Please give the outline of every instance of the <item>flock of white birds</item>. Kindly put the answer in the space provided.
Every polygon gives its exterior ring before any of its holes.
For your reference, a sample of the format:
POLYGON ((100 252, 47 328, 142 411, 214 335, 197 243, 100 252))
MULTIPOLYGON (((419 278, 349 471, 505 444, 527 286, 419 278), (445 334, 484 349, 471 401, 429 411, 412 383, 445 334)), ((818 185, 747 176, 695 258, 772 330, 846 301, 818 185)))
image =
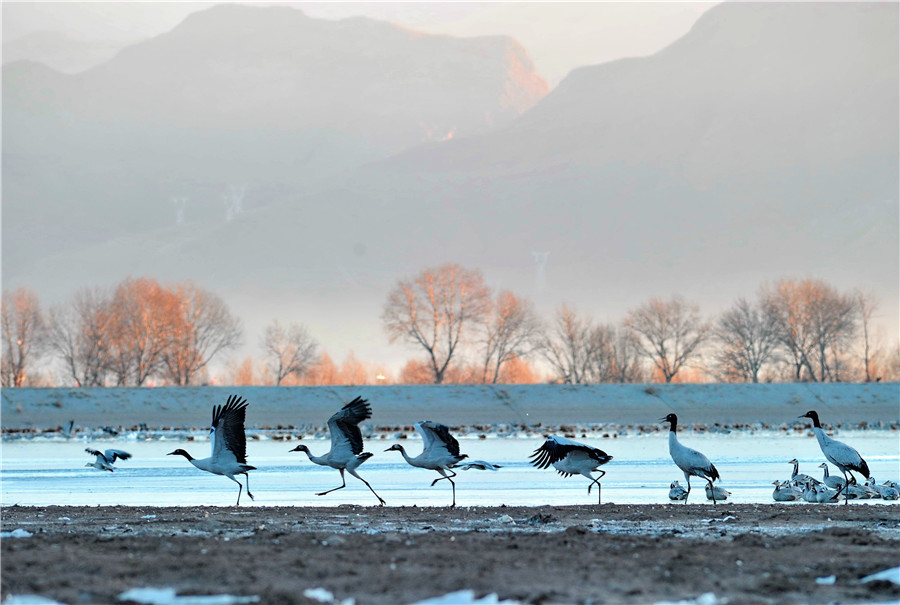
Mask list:
MULTIPOLYGON (((812 503, 834 503, 843 496, 845 504, 851 499, 879 498, 890 500, 900 499, 897 482, 889 481, 877 486, 865 461, 855 449, 826 435, 814 410, 800 417, 812 419, 815 436, 826 459, 838 468, 843 477, 830 475, 827 462, 819 465, 824 471, 823 481, 798 473, 799 461, 793 458, 793 472, 789 481, 774 481, 773 500, 781 502, 800 500, 812 503), (864 484, 858 484, 853 471, 867 478, 864 484)), ((237 506, 245 486, 248 496, 253 499, 249 486, 249 471, 257 470, 246 461, 245 415, 248 402, 233 394, 224 405, 214 405, 210 430, 211 456, 198 460, 181 448, 168 454, 183 456, 198 469, 228 478, 238 484, 237 506), (240 474, 246 478, 243 485, 237 478, 240 474)), ((372 410, 367 400, 357 396, 328 419, 332 449, 320 456, 315 456, 304 443, 291 450, 305 453, 311 462, 339 470, 343 485, 316 494, 321 496, 346 487, 345 471, 362 481, 375 496, 382 507, 386 504, 370 484, 357 473, 357 469, 374 454, 363 451, 363 438, 358 424, 372 416, 372 410)), ((398 451, 410 466, 437 471, 440 475, 431 485, 447 479, 452 489, 451 507, 455 506, 455 469, 496 471, 502 466, 481 460, 468 460, 447 426, 433 421, 420 421, 414 425, 423 440, 423 451, 417 456, 410 456, 402 445, 396 443, 384 451, 398 451)), ((601 478, 606 474, 600 467, 614 458, 602 450, 561 436, 551 435, 532 455, 530 461, 537 468, 544 469, 551 466, 563 477, 579 475, 589 478, 588 493, 597 485, 598 505, 601 501, 601 478)), ((706 498, 714 503, 726 500, 732 493, 713 483, 720 478, 718 471, 705 455, 680 443, 676 435, 678 419, 674 412, 659 420, 669 424, 669 451, 671 458, 684 475, 686 488, 677 481, 670 484, 669 500, 687 502, 691 489, 690 478, 697 477, 705 481, 706 498)), ((101 452, 87 447, 87 453, 95 456, 95 461, 85 466, 113 472, 116 459, 128 460, 132 455, 116 448, 101 452)))

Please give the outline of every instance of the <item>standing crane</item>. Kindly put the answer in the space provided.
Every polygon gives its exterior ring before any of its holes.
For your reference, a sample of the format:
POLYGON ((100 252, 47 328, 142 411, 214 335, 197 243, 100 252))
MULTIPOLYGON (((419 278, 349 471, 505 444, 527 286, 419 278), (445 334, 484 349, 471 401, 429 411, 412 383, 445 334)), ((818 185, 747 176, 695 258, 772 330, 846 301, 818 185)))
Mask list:
POLYGON ((455 472, 451 469, 468 456, 460 453, 459 443, 450 433, 447 426, 433 421, 421 421, 415 424, 416 429, 422 437, 424 443, 423 452, 415 457, 410 457, 401 444, 395 444, 384 451, 400 451, 406 462, 415 467, 436 471, 443 476, 434 480, 430 485, 433 486, 442 479, 446 479, 451 483, 453 496, 451 507, 455 507, 455 484, 452 478, 456 476, 455 472))
POLYGON ((356 473, 356 469, 374 455, 368 452, 363 452, 363 441, 359 426, 360 422, 371 417, 372 413, 371 407, 365 398, 357 397, 329 418, 327 422, 331 438, 331 450, 322 456, 314 456, 304 443, 289 451, 303 451, 313 463, 339 470, 343 485, 315 494, 321 496, 346 487, 345 470, 365 484, 379 501, 382 507, 386 502, 379 496, 368 482, 356 473))
POLYGON ((820 447, 827 460, 839 468, 844 476, 845 484, 837 492, 838 497, 843 491, 846 506, 849 500, 847 492, 853 471, 860 473, 867 479, 871 476, 866 462, 855 449, 826 435, 820 424, 819 418, 816 411, 810 410, 799 418, 810 418, 813 423, 813 431, 820 447))
POLYGON ((210 430, 211 456, 203 459, 195 459, 183 449, 177 449, 167 455, 182 455, 196 468, 213 474, 226 476, 240 486, 236 505, 239 505, 243 485, 234 476, 243 474, 246 479, 248 497, 255 499, 249 489, 249 478, 248 471, 257 469, 246 463, 246 439, 244 426, 247 401, 233 394, 228 399, 225 405, 214 405, 210 430))
POLYGON ((574 475, 581 475, 591 480, 587 490, 589 495, 594 484, 598 485, 598 505, 601 501, 601 487, 599 480, 607 473, 598 468, 614 458, 602 450, 559 436, 553 435, 546 438, 545 442, 532 453, 531 460, 532 464, 538 468, 545 469, 552 465, 562 477, 568 477, 574 475), (591 474, 596 471, 601 474, 596 478, 591 474))
POLYGON ((95 456, 95 461, 92 463, 88 463, 84 466, 111 472, 115 471, 114 462, 118 459, 127 460, 133 456, 129 453, 121 450, 113 449, 108 449, 103 452, 86 447, 85 451, 90 454, 95 456))
MULTIPOLYGON (((669 453, 676 465, 683 471, 687 484, 688 496, 691 490, 690 477, 695 476, 706 480, 711 491, 713 504, 716 504, 715 492, 713 482, 720 477, 718 471, 705 455, 680 443, 676 437, 677 417, 675 413, 670 413, 659 422, 670 422, 669 443, 669 453)), ((685 497, 685 505, 688 497, 685 497)))

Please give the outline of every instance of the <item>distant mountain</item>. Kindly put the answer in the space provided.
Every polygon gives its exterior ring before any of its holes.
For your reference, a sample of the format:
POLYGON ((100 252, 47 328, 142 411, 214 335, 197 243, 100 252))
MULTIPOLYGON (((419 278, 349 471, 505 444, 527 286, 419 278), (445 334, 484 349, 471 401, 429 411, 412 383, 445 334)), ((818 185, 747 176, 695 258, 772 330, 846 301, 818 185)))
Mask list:
POLYGON ((32 33, 8 42, 4 41, 2 47, 3 53, 3 65, 19 61, 29 61, 40 63, 60 72, 71 74, 83 71, 109 60, 122 48, 137 41, 127 43, 120 41, 101 41, 77 39, 60 32, 43 31, 32 33))
MULTIPOLYGON (((609 321, 650 297, 681 293, 713 312, 740 295, 751 296, 762 282, 788 276, 822 278, 842 288, 867 288, 881 295, 883 317, 890 323, 898 316, 899 181, 898 8, 896 4, 818 3, 728 3, 711 8, 686 36, 656 55, 577 69, 538 104, 508 126, 450 141, 427 144, 341 174, 340 179, 246 214, 228 224, 206 224, 202 229, 158 231, 143 238, 124 238, 62 258, 48 258, 25 269, 13 268, 17 279, 59 288, 84 282, 66 274, 66 263, 84 266, 84 275, 113 280, 129 273, 154 275, 164 279, 193 277, 225 294, 238 310, 258 321, 289 314, 309 323, 322 342, 352 345, 360 358, 373 358, 364 347, 384 347, 378 319, 385 294, 396 280, 433 263, 451 261, 482 269, 492 285, 514 290, 535 300, 545 313, 566 301, 609 321)), ((262 327, 247 321, 253 335, 262 327)))
POLYGON ((480 133, 509 123, 548 92, 524 50, 512 39, 501 37, 464 39, 425 35, 368 19, 314 20, 294 8, 225 4, 190 15, 171 32, 121 50, 112 60, 77 75, 63 75, 36 63, 15 63, 3 67, 4 223, 16 225, 27 237, 17 238, 18 231, 4 233, 4 265, 17 266, 35 256, 110 239, 115 234, 143 232, 175 224, 182 199, 185 223, 214 220, 282 198, 295 199, 324 179, 423 142, 480 133), (61 235, 38 245, 30 234, 41 231, 61 235), (246 192, 239 204, 232 192, 246 192))

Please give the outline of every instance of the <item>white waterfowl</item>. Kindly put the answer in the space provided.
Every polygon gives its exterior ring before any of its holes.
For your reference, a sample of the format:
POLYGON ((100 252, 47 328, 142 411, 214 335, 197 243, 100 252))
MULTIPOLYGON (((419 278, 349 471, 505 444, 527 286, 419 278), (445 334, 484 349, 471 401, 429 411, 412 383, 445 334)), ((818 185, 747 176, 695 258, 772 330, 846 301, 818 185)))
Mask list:
POLYGON ((789 481, 780 482, 776 480, 772 482, 775 487, 773 494, 773 500, 781 502, 796 501, 802 497, 802 490, 791 485, 789 481))
POLYGON ((552 465, 562 477, 580 475, 588 478, 591 482, 588 486, 589 495, 594 483, 598 488, 598 505, 601 501, 601 487, 599 480, 606 472, 598 468, 614 458, 607 454, 603 450, 559 436, 554 435, 546 438, 545 442, 531 454, 531 464, 540 469, 545 469, 552 465), (601 474, 595 478, 592 472, 598 472, 601 474))
POLYGON ((833 503, 837 502, 840 491, 830 489, 823 485, 819 484, 813 486, 813 490, 815 491, 817 503, 833 503))
POLYGON ((818 466, 824 469, 824 473, 823 482, 827 487, 834 489, 838 489, 844 485, 844 479, 840 477, 833 475, 829 475, 829 467, 827 463, 823 463, 818 466))
POLYGON ((896 500, 900 499, 900 490, 895 482, 886 481, 878 488, 883 500, 896 500))
MULTIPOLYGON (((687 484, 687 493, 691 491, 690 476, 696 476, 706 480, 710 488, 714 488, 713 482, 720 477, 718 471, 705 455, 681 444, 676 437, 677 417, 675 413, 670 413, 660 421, 670 423, 669 440, 669 453, 676 465, 683 471, 687 484)), ((714 506, 716 502, 714 491, 712 492, 714 506)), ((687 503, 687 496, 683 502, 687 503)))
POLYGON ((117 459, 127 460, 133 456, 130 453, 116 449, 108 449, 103 452, 86 447, 85 451, 90 454, 95 456, 95 461, 92 463, 88 463, 84 466, 94 468, 105 471, 113 472, 115 469, 114 464, 117 459))
POLYGON ((248 496, 255 499, 249 489, 249 478, 248 471, 257 469, 246 463, 246 438, 244 424, 247 401, 235 395, 231 395, 224 406, 218 405, 213 408, 212 421, 210 429, 211 457, 197 460, 181 448, 167 454, 184 456, 193 466, 206 472, 227 477, 239 485, 239 491, 236 505, 239 505, 243 485, 234 476, 243 474, 246 479, 248 496))
POLYGON ((806 482, 803 486, 803 492, 802 497, 805 502, 812 503, 817 503, 817 494, 815 488, 815 484, 810 482, 806 482))
POLYGON ((844 476, 845 482, 844 488, 838 492, 843 491, 845 495, 845 504, 849 503, 845 493, 853 471, 860 473, 868 480, 870 474, 868 465, 856 450, 848 445, 829 437, 821 427, 817 411, 810 410, 800 418, 810 418, 813 422, 813 431, 821 449, 827 460, 839 468, 844 476))
POLYGON ((720 486, 714 486, 714 492, 710 485, 706 485, 705 490, 706 496, 708 500, 719 501, 723 501, 727 500, 731 493, 720 486))
POLYGON ((337 469, 340 473, 343 485, 315 494, 321 496, 346 487, 345 470, 365 484, 376 497, 381 505, 385 506, 385 501, 379 496, 368 482, 356 473, 356 469, 374 454, 363 452, 363 442, 359 423, 371 417, 371 407, 365 399, 357 397, 331 416, 327 422, 331 438, 331 450, 322 456, 314 456, 304 443, 289 451, 304 451, 312 463, 337 469))
POLYGON ((422 421, 415 424, 415 428, 423 438, 423 452, 415 457, 410 457, 401 444, 395 444, 384 451, 399 451, 410 466, 436 471, 442 476, 432 482, 432 486, 442 479, 446 479, 452 484, 452 507, 456 507, 455 496, 455 483, 452 479, 457 474, 451 469, 469 456, 460 453, 458 441, 451 435, 447 426, 431 421, 422 421))
POLYGON ((790 480, 792 484, 797 485, 808 483, 815 485, 820 484, 821 482, 806 474, 798 473, 799 462, 797 458, 794 458, 788 463, 793 464, 793 469, 790 480))
POLYGON ((685 500, 688 494, 687 490, 677 481, 675 481, 670 484, 670 488, 668 496, 670 500, 674 501, 678 501, 685 500))
POLYGON ((496 464, 481 460, 472 460, 457 466, 462 470, 471 470, 469 469, 483 470, 496 471, 503 467, 502 465, 496 464))

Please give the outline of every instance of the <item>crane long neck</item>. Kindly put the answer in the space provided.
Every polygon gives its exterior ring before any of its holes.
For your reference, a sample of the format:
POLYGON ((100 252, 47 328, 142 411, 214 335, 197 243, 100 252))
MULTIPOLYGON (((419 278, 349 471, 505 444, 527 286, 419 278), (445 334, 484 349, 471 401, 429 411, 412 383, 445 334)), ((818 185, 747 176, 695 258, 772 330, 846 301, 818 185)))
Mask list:
POLYGON ((314 456, 308 448, 306 448, 303 450, 305 452, 311 462, 321 465, 327 465, 326 456, 314 456))
POLYGON ((398 445, 399 450, 401 454, 408 463, 412 465, 415 465, 412 458, 408 455, 405 449, 402 445, 398 445))

